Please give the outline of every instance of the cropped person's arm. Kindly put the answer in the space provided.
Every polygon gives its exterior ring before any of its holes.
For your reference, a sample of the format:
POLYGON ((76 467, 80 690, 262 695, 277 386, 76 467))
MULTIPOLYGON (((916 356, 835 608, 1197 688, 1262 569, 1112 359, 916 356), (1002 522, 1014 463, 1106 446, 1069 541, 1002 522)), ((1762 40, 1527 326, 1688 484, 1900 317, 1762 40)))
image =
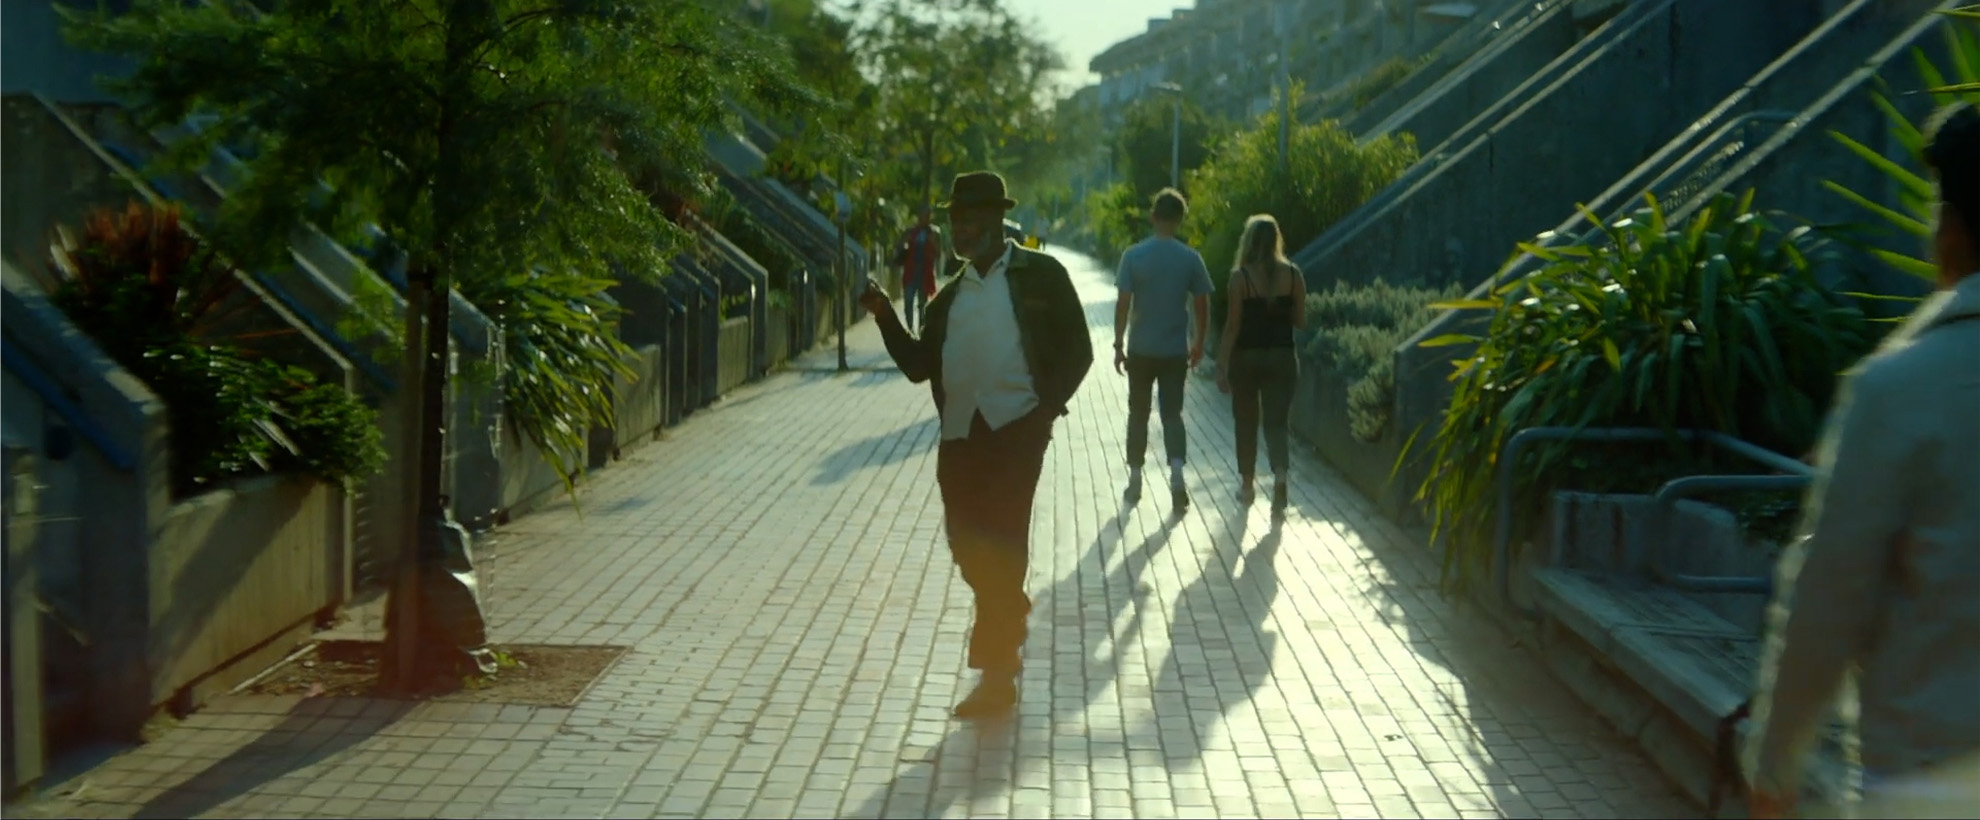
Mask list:
POLYGON ((1227 314, 1218 350, 1217 365, 1227 373, 1235 343, 1241 324, 1243 296, 1239 271, 1233 273, 1227 287, 1227 314))
POLYGON ((1293 323, 1296 328, 1305 329, 1307 320, 1307 291, 1303 272, 1296 266, 1290 266, 1290 272, 1292 276, 1291 291, 1293 299, 1292 318, 1293 323))
POLYGON ((1118 295, 1114 319, 1114 348, 1118 351, 1123 349, 1129 320, 1131 316, 1134 288, 1133 272, 1127 254, 1124 253, 1117 269, 1116 278, 1118 295))
POLYGON ((1808 534, 1783 553, 1752 713, 1755 726, 1750 773, 1754 789, 1789 799, 1798 793, 1804 758, 1818 738, 1824 717, 1838 696, 1847 668, 1863 656, 1879 611, 1891 553, 1907 519, 1906 463, 1912 454, 1891 414, 1892 385, 1883 385, 1874 366, 1850 377, 1840 391, 1831 423, 1818 452, 1818 475, 1809 495, 1808 534))
POLYGON ((906 329, 890 304, 886 310, 875 313, 876 325, 880 332, 887 351, 899 369, 911 382, 918 383, 925 381, 932 376, 932 353, 923 339, 917 337, 906 329))

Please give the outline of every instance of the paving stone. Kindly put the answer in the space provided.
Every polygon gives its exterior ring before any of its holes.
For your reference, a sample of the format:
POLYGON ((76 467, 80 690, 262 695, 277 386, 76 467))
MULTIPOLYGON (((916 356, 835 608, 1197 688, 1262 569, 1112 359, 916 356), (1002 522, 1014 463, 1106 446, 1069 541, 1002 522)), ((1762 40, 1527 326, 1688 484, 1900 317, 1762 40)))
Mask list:
MULTIPOLYGON (((1104 273, 1067 256, 1077 270, 1101 359, 1055 435, 1034 515, 1032 634, 1016 719, 982 726, 950 722, 946 709, 975 682, 962 662, 971 601, 946 552, 933 470, 937 430, 927 391, 890 371, 870 322, 847 333, 853 372, 840 373, 828 348, 729 396, 593 477, 576 508, 560 500, 478 540, 484 602, 499 643, 621 643, 630 649, 573 709, 227 696, 168 733, 9 816, 134 816, 653 817, 1388 817, 1677 816, 1691 811, 1648 767, 1494 627, 1436 594, 1437 558, 1309 453, 1296 454, 1290 519, 1275 528, 1264 502, 1238 507, 1228 402, 1202 374, 1188 383, 1192 509, 1178 519, 1158 492, 1131 510, 1120 507, 1126 383, 1110 366, 1112 295, 1104 273)), ((383 611, 365 609, 345 629, 376 637, 383 611)), ((1151 463, 1160 463, 1160 434, 1151 435, 1151 463)))

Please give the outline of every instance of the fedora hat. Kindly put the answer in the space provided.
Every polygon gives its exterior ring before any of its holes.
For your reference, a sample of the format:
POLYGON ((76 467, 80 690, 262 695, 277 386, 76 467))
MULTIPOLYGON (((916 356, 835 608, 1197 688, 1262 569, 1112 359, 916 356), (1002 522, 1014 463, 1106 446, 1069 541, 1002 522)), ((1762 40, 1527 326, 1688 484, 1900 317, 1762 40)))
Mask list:
POLYGON ((976 171, 957 175, 952 182, 951 194, 948 200, 937 205, 942 208, 999 206, 1006 211, 1016 208, 1017 202, 1007 196, 1005 180, 997 173, 986 171, 976 171))

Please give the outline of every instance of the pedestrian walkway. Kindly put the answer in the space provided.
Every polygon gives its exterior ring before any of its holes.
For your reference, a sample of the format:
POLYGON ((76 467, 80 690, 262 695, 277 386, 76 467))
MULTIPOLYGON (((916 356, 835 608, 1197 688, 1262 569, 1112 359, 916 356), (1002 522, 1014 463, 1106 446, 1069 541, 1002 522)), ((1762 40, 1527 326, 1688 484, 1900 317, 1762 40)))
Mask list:
MULTIPOLYGON (((580 500, 530 515, 484 539, 483 566, 492 632, 499 642, 627 645, 631 648, 574 709, 241 697, 221 699, 151 744, 109 762, 36 811, 76 816, 545 817, 1668 817, 1692 815, 1642 759, 1587 713, 1502 631, 1437 595, 1435 555, 1382 517, 1321 462, 1301 455, 1289 521, 1274 529, 1265 503, 1237 506, 1228 407, 1207 377, 1190 382, 1192 510, 1173 518, 1160 492, 1130 510, 1120 506, 1126 381, 1110 367, 1112 293, 1105 272, 1077 263, 1101 357, 1056 436, 1038 498, 1031 584, 1036 604, 1018 715, 1008 723, 980 726, 952 722, 947 711, 974 682, 963 667, 970 600, 944 549, 934 477, 935 422, 927 390, 881 368, 837 372, 833 347, 738 392, 597 476, 580 500)), ((878 336, 869 321, 848 332, 853 362, 878 363, 878 336)))

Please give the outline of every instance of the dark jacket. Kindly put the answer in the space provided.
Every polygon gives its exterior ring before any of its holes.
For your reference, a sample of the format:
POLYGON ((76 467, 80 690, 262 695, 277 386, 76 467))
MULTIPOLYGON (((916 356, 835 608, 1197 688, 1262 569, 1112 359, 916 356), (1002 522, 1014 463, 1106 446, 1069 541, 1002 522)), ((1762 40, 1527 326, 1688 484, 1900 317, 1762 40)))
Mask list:
MULTIPOLYGON (((1052 255, 1014 246, 1007 274, 1024 354, 1042 409, 1061 416, 1093 363, 1094 355, 1084 306, 1066 269, 1052 255)), ((914 383, 930 381, 938 415, 944 406, 941 353, 955 292, 954 279, 927 304, 921 336, 911 335, 890 310, 876 320, 888 351, 901 371, 914 383)))

